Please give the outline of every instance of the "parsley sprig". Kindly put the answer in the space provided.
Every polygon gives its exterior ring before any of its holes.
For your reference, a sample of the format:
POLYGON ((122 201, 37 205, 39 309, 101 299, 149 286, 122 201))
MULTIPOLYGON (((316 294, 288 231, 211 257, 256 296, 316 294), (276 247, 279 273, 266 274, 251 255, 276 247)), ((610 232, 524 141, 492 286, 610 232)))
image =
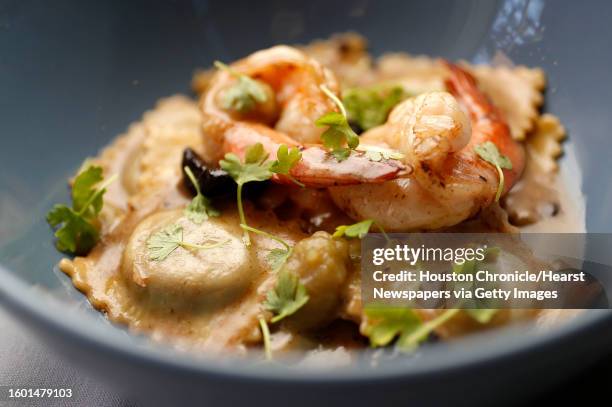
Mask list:
POLYGON ((297 148, 288 149, 286 145, 281 145, 278 150, 277 155, 277 160, 273 161, 268 160, 268 155, 265 151, 261 143, 257 143, 247 148, 243 162, 235 153, 227 153, 220 163, 221 168, 226 171, 233 178, 237 185, 237 202, 241 225, 243 225, 245 245, 250 245, 249 229, 244 228, 244 226, 248 226, 243 207, 242 192, 244 184, 249 182, 264 181, 270 179, 274 173, 288 175, 290 170, 301 158, 301 154, 297 148))
POLYGON ((495 166, 499 175, 499 183, 495 198, 495 202, 498 202, 504 189, 504 174, 502 169, 512 169, 512 163, 509 158, 501 154, 496 145, 490 141, 486 141, 474 147, 474 151, 484 160, 495 166))
POLYGON ((270 320, 273 324, 293 314, 306 304, 309 299, 305 286, 299 281, 299 277, 293 273, 285 269, 278 274, 278 279, 276 285, 272 290, 268 291, 266 299, 263 304, 265 308, 276 315, 270 320))
POLYGON ((423 322, 413 309, 382 306, 369 306, 364 308, 364 313, 367 319, 362 329, 363 333, 370 339, 370 344, 375 347, 385 346, 391 343, 397 336, 396 348, 402 352, 412 352, 436 329, 455 316, 461 310, 457 309, 451 309, 445 310, 436 317, 428 321, 423 322))
POLYGON ((214 217, 219 215, 219 213, 212 205, 209 199, 202 194, 198 181, 189 167, 185 165, 184 171, 193 185, 196 191, 196 195, 185 209, 185 214, 189 220, 197 224, 201 224, 202 222, 210 217, 214 217))
POLYGON ((321 137, 324 146, 331 150, 331 154, 340 162, 348 158, 352 150, 356 149, 359 144, 359 136, 353 131, 348 122, 347 116, 347 112, 343 104, 331 90, 324 85, 321 85, 321 89, 337 106, 340 112, 328 112, 315 121, 316 126, 328 126, 328 129, 324 131, 321 137))
POLYGON ((266 85, 260 81, 251 78, 247 75, 238 72, 227 65, 219 61, 215 61, 214 66, 219 69, 226 71, 236 78, 237 82, 226 90, 223 96, 222 102, 225 109, 229 109, 244 113, 252 110, 257 104, 266 102, 268 96, 266 92, 266 85))
POLYGON ((98 166, 90 166, 76 176, 72 188, 72 208, 62 204, 56 204, 49 212, 46 217, 47 221, 52 228, 60 227, 55 231, 56 247, 63 252, 76 255, 86 255, 95 245, 99 239, 99 232, 96 220, 103 207, 103 196, 108 186, 116 179, 118 175, 113 175, 100 185, 96 187, 103 179, 103 169, 98 166))
POLYGON ((153 261, 163 261, 173 252, 179 247, 189 250, 204 250, 219 247, 229 242, 229 240, 221 241, 211 244, 205 245, 190 243, 183 240, 183 227, 179 225, 174 224, 155 233, 150 236, 146 243, 149 251, 149 259, 153 261))

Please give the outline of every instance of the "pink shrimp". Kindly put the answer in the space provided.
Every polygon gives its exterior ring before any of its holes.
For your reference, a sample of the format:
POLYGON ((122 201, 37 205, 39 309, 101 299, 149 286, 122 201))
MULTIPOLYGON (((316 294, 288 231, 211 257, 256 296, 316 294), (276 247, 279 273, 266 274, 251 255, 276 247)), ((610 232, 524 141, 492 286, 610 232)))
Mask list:
POLYGON ((503 171, 505 180, 504 193, 508 191, 520 176, 524 166, 524 151, 522 145, 513 140, 508 127, 498 111, 478 89, 475 79, 467 72, 458 66, 445 62, 450 71, 450 76, 446 84, 451 94, 444 92, 429 92, 403 102, 394 108, 385 124, 370 130, 361 136, 362 142, 377 144, 397 149, 405 155, 405 163, 412 166, 413 170, 409 177, 374 185, 367 184, 329 188, 332 198, 339 207, 356 220, 374 219, 384 228, 391 231, 404 231, 424 229, 435 229, 454 225, 472 216, 494 201, 499 182, 496 168, 478 156, 474 150, 475 146, 486 141, 492 141, 502 154, 508 157, 512 163, 512 169, 503 171), (460 103, 469 113, 469 119, 460 107, 460 103))
MULTIPOLYGON (((230 152, 243 156, 247 148, 256 143, 261 143, 272 159, 276 159, 276 152, 281 144, 300 148, 303 157, 290 171, 290 176, 309 187, 325 187, 366 183, 381 183, 409 173, 409 166, 397 160, 387 159, 372 162, 364 152, 355 151, 346 160, 339 162, 319 143, 321 134, 325 129, 316 125, 315 121, 326 113, 336 111, 337 107, 321 89, 323 84, 334 93, 338 94, 338 84, 332 73, 317 62, 296 49, 286 46, 277 46, 253 54, 231 65, 233 73, 226 70, 219 70, 212 79, 208 90, 201 100, 201 108, 203 115, 204 144, 210 160, 218 161, 225 153, 230 152), (221 107, 224 93, 237 82, 235 73, 243 74, 266 85, 266 99, 247 112, 241 112, 221 107)), ((287 176, 275 175, 273 180, 282 183, 292 182, 287 176)))

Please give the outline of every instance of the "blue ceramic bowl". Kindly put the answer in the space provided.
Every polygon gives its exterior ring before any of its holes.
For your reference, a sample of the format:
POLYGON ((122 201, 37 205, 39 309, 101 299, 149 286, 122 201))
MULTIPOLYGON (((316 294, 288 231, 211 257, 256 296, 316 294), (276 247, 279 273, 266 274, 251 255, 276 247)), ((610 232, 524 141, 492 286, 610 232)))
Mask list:
POLYGON ((280 43, 301 43, 351 29, 368 37, 374 54, 397 50, 485 62, 500 50, 517 63, 544 67, 549 79, 545 109, 561 117, 571 134, 563 163, 571 172, 586 199, 586 222, 589 232, 612 232, 609 130, 612 126, 610 111, 612 92, 609 79, 612 3, 531 0, 402 2, 377 0, 285 2, 195 1, 79 2, 3 1, 0 5, 0 125, 2 141, 0 152, 0 301, 40 336, 77 363, 116 385, 157 403, 184 401, 300 405, 350 403, 363 405, 381 402, 473 404, 502 398, 507 401, 544 388, 600 356, 612 339, 612 319, 608 312, 590 312, 561 328, 539 333, 516 328, 475 336, 465 340, 425 347, 417 357, 384 363, 375 368, 366 366, 311 372, 225 359, 219 361, 194 359, 162 347, 154 347, 106 321, 54 266, 62 256, 56 252, 44 215, 53 203, 68 201, 66 181, 85 157, 98 151, 163 96, 188 91, 193 68, 209 65, 215 59, 229 61, 261 48, 280 43))

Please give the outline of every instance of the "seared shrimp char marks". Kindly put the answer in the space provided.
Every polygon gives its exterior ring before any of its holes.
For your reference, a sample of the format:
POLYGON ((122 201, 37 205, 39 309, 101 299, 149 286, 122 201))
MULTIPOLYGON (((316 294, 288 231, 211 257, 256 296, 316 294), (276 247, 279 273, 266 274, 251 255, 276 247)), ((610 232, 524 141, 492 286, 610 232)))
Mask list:
MULTIPOLYGON (((204 141, 209 160, 219 161, 227 151, 243 156, 248 146, 261 142, 271 159, 275 159, 278 148, 282 143, 290 147, 299 147, 302 151, 302 159, 291 169, 290 176, 309 187, 323 187, 364 183, 378 183, 393 179, 407 172, 407 166, 396 160, 371 161, 364 152, 353 152, 346 161, 339 162, 333 157, 319 143, 324 128, 315 124, 316 120, 326 113, 336 111, 337 107, 322 90, 322 85, 338 94, 338 84, 332 73, 296 49, 285 46, 278 46, 255 53, 231 65, 230 69, 220 69, 213 78, 208 91, 202 98, 204 141), (227 102, 227 92, 233 91, 238 80, 237 75, 245 75, 261 84, 267 98, 248 110, 232 109, 227 102)), ((275 175, 273 180, 285 183, 291 182, 287 176, 275 175)))
POLYGON ((385 124, 370 130, 361 137, 362 142, 381 145, 397 149, 405 155, 405 162, 413 167, 413 171, 408 178, 394 180, 378 185, 361 185, 331 188, 330 192, 336 204, 355 219, 375 219, 383 228, 393 231, 403 231, 425 229, 435 229, 454 225, 472 216, 494 201, 499 181, 496 168, 478 156, 473 149, 480 144, 489 141, 495 144, 501 153, 509 158, 512 164, 512 170, 504 170, 506 192, 520 176, 524 165, 524 152, 522 146, 511 138, 509 128, 497 110, 479 90, 473 77, 461 68, 447 62, 450 72, 447 86, 450 92, 429 92, 407 100, 396 106, 385 124), (460 103, 470 113, 468 118, 461 108, 460 103))

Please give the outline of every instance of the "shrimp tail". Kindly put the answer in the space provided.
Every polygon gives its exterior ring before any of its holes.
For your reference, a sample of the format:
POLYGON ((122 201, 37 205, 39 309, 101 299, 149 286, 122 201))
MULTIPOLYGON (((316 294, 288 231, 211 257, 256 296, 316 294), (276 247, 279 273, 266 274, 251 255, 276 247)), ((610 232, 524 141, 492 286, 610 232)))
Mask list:
POLYGON ((446 80, 445 84, 450 93, 463 102, 473 120, 479 120, 486 118, 503 121, 501 115, 495 106, 489 100, 486 95, 479 90, 476 79, 468 72, 457 65, 445 60, 442 61, 450 71, 450 75, 446 80))
POLYGON ((512 138, 509 126, 498 109, 478 87, 477 82, 473 75, 457 65, 443 59, 444 63, 451 73, 446 81, 446 86, 450 93, 465 107, 469 114, 472 122, 472 135, 468 148, 472 148, 481 143, 488 141, 493 142, 502 154, 508 157, 512 164, 512 169, 503 169, 505 180, 503 194, 507 192, 520 177, 525 165, 525 154, 523 146, 512 138))

